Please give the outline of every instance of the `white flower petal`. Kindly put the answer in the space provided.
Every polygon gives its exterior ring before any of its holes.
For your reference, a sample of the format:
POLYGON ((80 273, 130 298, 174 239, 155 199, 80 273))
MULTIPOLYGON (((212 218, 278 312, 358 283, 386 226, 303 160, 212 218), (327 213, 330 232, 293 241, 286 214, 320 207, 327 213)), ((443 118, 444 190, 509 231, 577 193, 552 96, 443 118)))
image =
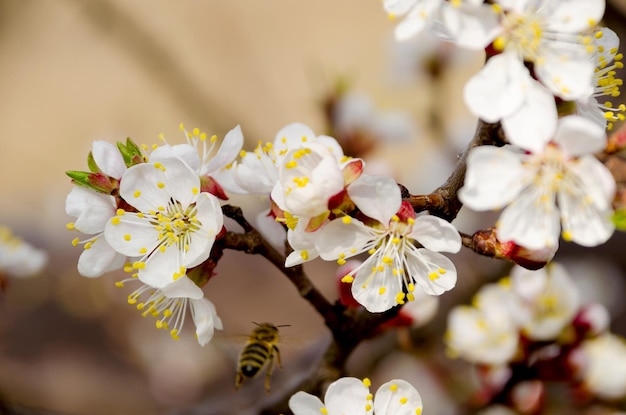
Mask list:
POLYGON ((196 147, 186 143, 172 146, 168 144, 165 144, 158 147, 150 154, 150 162, 161 162, 168 158, 179 158, 189 165, 196 172, 200 167, 200 159, 196 147))
POLYGON ((166 297, 171 298, 186 298, 193 299, 197 300, 203 298, 204 294, 201 288, 196 285, 190 278, 184 275, 171 283, 161 288, 161 290, 166 297))
POLYGON ((383 312, 388 310, 397 305, 396 296, 402 292, 402 279, 398 275, 394 275, 392 271, 392 267, 385 267, 383 271, 375 270, 378 258, 373 254, 360 266, 354 278, 351 289, 354 299, 366 308, 370 312, 383 312))
POLYGON ((199 265, 209 257, 211 249, 217 235, 221 230, 223 223, 223 214, 217 198, 210 194, 203 192, 198 197, 196 208, 197 209, 196 218, 201 224, 199 229, 190 233, 189 250, 184 253, 184 266, 189 268, 199 265))
POLYGON ((560 119, 554 139, 555 142, 559 144, 566 156, 573 157, 594 153, 603 150, 606 146, 607 141, 604 128, 593 122, 581 116, 576 115, 572 115, 560 119))
POLYGON ((215 329, 222 329, 222 324, 221 320, 218 316, 215 307, 212 302, 205 298, 202 298, 198 300, 191 300, 191 312, 194 323, 196 327, 196 334, 198 342, 201 346, 204 346, 212 339, 215 329))
POLYGON ((159 245, 159 233, 146 217, 142 218, 132 213, 126 213, 123 215, 115 218, 107 223, 104 234, 107 242, 118 252, 124 255, 132 257, 142 256, 151 252, 159 245), (114 222, 119 217, 119 223, 114 222))
POLYGON ((104 141, 98 140, 93 142, 92 147, 92 154, 95 162, 98 167, 104 174, 117 179, 121 178, 126 169, 126 165, 122 156, 118 148, 111 143, 104 141))
POLYGON ((443 219, 429 215, 417 216, 413 225, 413 229, 409 237, 415 239, 425 248, 432 251, 443 252, 451 252, 455 253, 459 251, 461 247, 461 239, 459 233, 453 225, 443 219))
POLYGON ((553 197, 547 196, 550 200, 542 201, 545 196, 541 194, 541 189, 534 187, 530 187, 523 192, 520 197, 508 206, 503 212, 497 225, 497 237, 501 242, 512 241, 526 248, 534 250, 554 246, 558 244, 560 224, 559 220, 560 216, 555 204, 553 197))
POLYGON ((601 20, 604 14, 605 8, 605 0, 569 0, 567 1, 552 1, 548 3, 547 11, 545 14, 547 27, 553 31, 567 33, 575 33, 585 31, 591 28, 601 20))
POLYGON ((328 388, 325 395, 325 402, 329 415, 339 414, 362 415, 366 415, 367 396, 369 395, 369 388, 366 387, 361 380, 354 378, 342 378, 332 383, 328 388))
POLYGON ((542 152, 545 146, 551 139, 557 127, 558 116, 553 96, 547 89, 534 80, 530 80, 525 86, 525 100, 515 113, 505 117, 502 120, 502 125, 509 142, 532 152, 542 152))
POLYGON ((292 412, 296 415, 319 415, 324 405, 321 400, 317 397, 302 391, 300 391, 295 394, 289 399, 289 407, 292 412))
POLYGON ((204 166, 202 168, 201 175, 212 175, 232 162, 238 155, 243 145, 244 138, 240 126, 238 125, 227 133, 222 143, 214 157, 204 166))
POLYGON ((515 266, 511 272, 512 285, 514 292, 526 301, 531 301, 538 297, 544 290, 548 282, 548 277, 547 270, 544 268, 534 271, 528 270, 520 266, 515 266))
POLYGON ((146 259, 144 268, 139 269, 138 276, 139 280, 145 284, 158 289, 162 289, 176 281, 175 274, 178 275, 181 271, 186 272, 185 268, 181 269, 182 264, 180 251, 173 247, 170 248, 156 254, 151 255, 146 259))
POLYGON ((348 195, 361 211, 367 216, 374 219, 387 226, 392 216, 396 214, 400 208, 402 201, 401 192, 396 182, 391 177, 379 176, 362 175, 347 188, 348 195))
POLYGON ((490 58, 482 70, 468 81, 464 88, 464 99, 471 112, 485 121, 493 123, 516 112, 525 100, 524 86, 531 75, 514 53, 503 53, 490 58))
POLYGON ((144 163, 130 167, 123 176, 120 186, 120 194, 124 200, 141 212, 148 212, 152 210, 156 211, 160 207, 166 207, 171 197, 169 188, 159 187, 158 183, 165 184, 165 174, 151 163, 144 163))
POLYGON ((397 26, 394 33, 397 40, 402 41, 406 40, 420 33, 432 24, 433 20, 439 12, 442 2, 442 0, 419 0, 406 16, 397 26))
POLYGON ((100 235, 91 245, 89 249, 85 249, 78 259, 78 271, 83 276, 93 278, 98 277, 107 272, 121 268, 125 264, 126 257, 118 253, 108 244, 103 235, 100 235))
POLYGON ((444 24, 454 38, 454 43, 461 48, 466 48, 476 50, 482 50, 492 41, 501 29, 498 16, 493 10, 491 5, 482 5, 478 6, 461 4, 462 5, 453 5, 444 1, 442 8, 442 13, 444 24))
POLYGON ((524 185, 525 177, 529 174, 522 164, 520 155, 513 152, 509 147, 499 148, 492 146, 481 146, 471 150, 467 159, 467 169, 464 186, 459 192, 459 199, 470 208, 479 211, 501 208, 516 198, 524 185))
POLYGON ((353 217, 350 223, 344 223, 342 219, 336 219, 327 224, 319 231, 319 235, 315 240, 315 246, 321 258, 325 260, 336 260, 343 254, 347 258, 356 255, 364 250, 367 244, 374 239, 369 228, 353 217))
POLYGON ((570 239, 580 245, 590 247, 599 245, 607 241, 614 232, 614 225, 611 219, 612 215, 612 211, 607 209, 599 209, 593 204, 593 200, 588 200, 579 192, 573 194, 567 191, 558 192, 558 201, 561 212, 561 219, 563 228, 563 232, 567 239, 570 239))
POLYGON ((558 56, 554 53, 546 54, 540 64, 535 64, 535 73, 540 81, 545 85, 557 96, 565 100, 585 99, 591 96, 594 90, 593 80, 594 68, 593 62, 586 55, 578 59, 558 56))
POLYGON ((421 412, 423 408, 422 398, 416 389, 412 385, 405 381, 400 379, 394 379, 380 386, 375 395, 374 400, 374 413, 377 415, 414 415, 421 412))
POLYGON ((296 148, 301 147, 306 143, 310 143, 315 141, 316 136, 312 129, 306 125, 301 123, 292 123, 279 130, 274 139, 274 145, 275 153, 277 156, 277 164, 280 165, 285 153, 289 150, 296 148))
POLYGON ((609 210, 616 192, 616 186, 615 179, 607 167, 598 160, 593 155, 588 155, 579 158, 569 163, 568 164, 569 173, 573 175, 579 182, 577 185, 582 198, 585 199, 585 203, 591 203, 600 210, 609 210))
POLYGON ((421 0, 385 0, 383 4, 384 10, 395 15, 402 15, 408 12, 408 10, 421 0))
POLYGON ((451 289, 456 285, 457 277, 456 269, 452 261, 443 255, 420 247, 410 254, 412 255, 407 255, 407 268, 410 276, 415 280, 415 284, 422 288, 427 295, 439 295, 451 289))
POLYGON ((116 210, 115 199, 111 196, 95 192, 93 190, 78 186, 74 186, 66 198, 66 214, 76 217, 75 225, 76 229, 84 233, 91 234, 98 233, 103 231, 108 220, 115 215, 116 210))

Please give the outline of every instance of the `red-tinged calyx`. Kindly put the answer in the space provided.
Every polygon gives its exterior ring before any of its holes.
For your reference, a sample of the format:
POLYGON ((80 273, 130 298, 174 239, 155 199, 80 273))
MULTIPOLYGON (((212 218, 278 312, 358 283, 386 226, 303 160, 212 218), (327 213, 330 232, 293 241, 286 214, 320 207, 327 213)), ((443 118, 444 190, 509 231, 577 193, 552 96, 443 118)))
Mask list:
POLYGON ((119 189, 119 181, 100 172, 92 173, 94 172, 67 171, 66 174, 72 179, 73 183, 79 185, 87 187, 97 192, 112 195, 117 194, 119 189))
POLYGON ((201 188, 201 192, 207 192, 212 194, 218 198, 222 200, 228 200, 228 197, 225 192, 221 185, 210 176, 200 176, 201 188))
POLYGON ((350 184, 360 177, 362 173, 364 165, 362 159, 354 159, 344 166, 342 171, 344 178, 344 185, 346 186, 350 184))

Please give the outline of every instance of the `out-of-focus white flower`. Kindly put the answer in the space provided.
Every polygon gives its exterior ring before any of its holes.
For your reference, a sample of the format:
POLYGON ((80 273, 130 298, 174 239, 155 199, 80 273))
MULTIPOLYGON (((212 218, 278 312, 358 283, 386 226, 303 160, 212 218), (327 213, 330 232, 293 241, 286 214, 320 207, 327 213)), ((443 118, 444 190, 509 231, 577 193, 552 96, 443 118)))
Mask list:
POLYGON ((369 379, 360 380, 355 378, 346 377, 338 380, 329 385, 323 402, 317 397, 302 391, 296 393, 289 399, 289 407, 295 415, 312 415, 316 414, 333 415, 365 415, 369 414, 382 415, 421 415, 423 407, 421 397, 418 391, 406 381, 399 379, 392 380, 384 384, 372 395, 369 388, 371 384, 369 379))
MULTIPOLYGON (((178 340, 184 324, 187 308, 189 308, 196 328, 196 335, 199 345, 204 346, 211 340, 215 329, 219 330, 223 328, 221 321, 212 302, 205 298, 201 289, 189 278, 185 275, 162 289, 155 289, 147 285, 143 285, 128 296, 128 303, 137 307, 144 317, 150 315, 156 318, 156 327, 168 331, 173 339, 178 340), (141 299, 147 295, 147 299, 141 299)), ((125 282, 138 281, 132 278, 115 283, 119 287, 124 287, 125 282)))
POLYGON ((367 251, 370 256, 363 264, 344 277, 345 282, 352 282, 352 292, 356 300, 371 312, 383 312, 398 304, 414 300, 415 283, 430 295, 439 295, 453 288, 456 282, 456 270, 453 263, 439 252, 458 252, 462 243, 459 234, 451 224, 437 217, 425 215, 417 217, 411 207, 403 204, 399 188, 390 177, 363 176, 348 187, 348 194, 364 215, 371 219, 363 221, 347 216, 333 220, 323 228, 315 241, 315 245, 321 257, 326 260, 337 260, 341 264, 348 258, 367 251), (414 241, 418 242, 422 247, 415 247, 414 241))
POLYGON ((532 271, 516 266, 511 273, 512 286, 520 301, 522 307, 526 313, 525 321, 520 322, 523 333, 532 340, 548 340, 555 339, 567 325, 571 323, 579 308, 578 290, 563 266, 557 263, 551 263, 546 267, 536 271, 532 271))
POLYGON ((87 239, 82 240, 77 237, 71 242, 75 246, 82 243, 84 250, 78 259, 78 272, 85 277, 98 277, 107 272, 121 268, 126 260, 126 256, 117 252, 107 241, 104 236, 104 230, 107 222, 116 215, 116 203, 114 197, 80 186, 74 186, 66 199, 66 214, 76 217, 76 221, 67 224, 68 230, 76 230, 89 235, 87 239))
POLYGON ((608 333, 598 337, 584 341, 582 345, 584 353, 586 357, 586 366, 583 373, 583 382, 587 389, 597 396, 604 399, 623 399, 626 395, 626 342, 624 338, 608 333))
POLYGON ((393 142, 407 141, 415 136, 416 127, 407 113, 399 111, 380 111, 375 108, 374 104, 370 98, 364 94, 352 91, 344 94, 339 97, 334 110, 335 128, 339 136, 351 136, 360 133, 370 137, 392 143, 393 142))
POLYGON ((187 144, 171 145, 166 142, 164 135, 160 134, 160 139, 166 143, 155 148, 150 155, 150 162, 162 162, 165 158, 175 157, 184 160, 202 179, 202 192, 209 192, 222 199, 228 199, 221 187, 237 192, 239 189, 231 177, 231 173, 228 168, 240 152, 243 144, 243 135, 239 125, 230 130, 226 135, 220 146, 216 149, 216 144, 218 139, 216 135, 208 138, 206 133, 202 132, 197 128, 193 129, 191 133, 186 130, 181 123, 179 127, 184 134, 187 144))
POLYGON ((448 316, 448 324, 445 339, 450 355, 454 357, 461 357, 472 363, 499 365, 507 363, 512 359, 518 348, 519 335, 517 323, 513 317, 513 313, 516 308, 516 300, 509 286, 505 284, 490 284, 485 286, 476 294, 474 302, 476 306, 458 306, 451 310, 448 316))
POLYGON ((223 217, 219 203, 213 195, 200 191, 200 180, 196 172, 179 158, 167 158, 160 162, 139 164, 128 169, 122 179, 120 187, 120 196, 130 205, 136 208, 138 212, 130 212, 118 209, 115 216, 106 223, 105 236, 108 243, 118 252, 124 255, 137 258, 133 264, 141 281, 155 288, 162 289, 187 273, 187 269, 199 265, 209 257, 213 243, 223 224, 223 217))
POLYGON ((396 26, 395 35, 397 40, 405 40, 417 35, 426 30, 432 29, 439 37, 452 41, 459 46, 475 49, 481 49, 488 45, 497 33, 498 25, 498 17, 491 6, 483 4, 483 0, 458 0, 451 2, 440 0, 385 0, 383 6, 391 18, 398 16, 404 16, 403 20, 396 26))
POLYGON ((606 147, 606 138, 603 128, 580 116, 574 115, 560 119, 552 141, 542 140, 516 144, 527 150, 527 154, 510 147, 497 148, 492 146, 482 146, 471 150, 467 161, 468 167, 464 186, 459 193, 460 200, 474 210, 498 209, 508 205, 503 212, 497 225, 497 236, 500 241, 513 241, 529 249, 539 249, 557 246, 560 227, 564 239, 585 246, 594 246, 605 242, 613 234, 614 226, 611 220, 612 209, 611 204, 615 191, 615 180, 607 168, 594 157, 593 153, 606 147))
POLYGON ((12 233, 12 231, 7 226, 0 226, 0 275, 6 275, 10 277, 29 277, 35 275, 41 271, 48 261, 48 256, 46 252, 31 245, 12 233))

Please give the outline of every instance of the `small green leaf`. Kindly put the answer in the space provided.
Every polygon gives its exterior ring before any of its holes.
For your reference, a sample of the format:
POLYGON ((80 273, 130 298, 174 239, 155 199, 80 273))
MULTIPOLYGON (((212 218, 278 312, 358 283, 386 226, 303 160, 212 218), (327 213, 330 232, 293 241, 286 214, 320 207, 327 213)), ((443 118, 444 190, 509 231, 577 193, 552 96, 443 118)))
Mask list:
POLYGON ((624 209, 619 209, 615 211, 613 215, 612 220, 617 230, 626 231, 626 208, 622 208, 624 209))
POLYGON ((126 144, 121 142, 117 142, 117 146, 119 150, 123 157, 125 163, 127 167, 130 167, 137 164, 143 162, 143 155, 139 147, 133 142, 131 138, 127 138, 126 144))
POLYGON ((89 177, 92 173, 88 172, 74 171, 67 171, 66 173, 73 181, 76 184, 88 187, 91 187, 89 181, 89 177))
POLYGON ((91 150, 88 155, 87 161, 88 167, 92 172, 96 173, 101 171, 94 159, 91 150))

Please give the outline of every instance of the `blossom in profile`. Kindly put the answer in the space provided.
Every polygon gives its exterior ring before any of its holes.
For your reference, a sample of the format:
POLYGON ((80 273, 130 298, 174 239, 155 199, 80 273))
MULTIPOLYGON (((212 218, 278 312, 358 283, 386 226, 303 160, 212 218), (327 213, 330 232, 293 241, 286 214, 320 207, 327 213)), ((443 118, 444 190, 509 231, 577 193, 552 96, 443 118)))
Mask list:
POLYGON ((197 266, 208 258, 214 242, 223 225, 223 215, 217 198, 211 194, 200 191, 200 180, 196 172, 179 158, 166 158, 162 162, 144 163, 129 168, 123 176, 120 187, 120 196, 137 211, 118 209, 115 215, 105 225, 105 239, 120 254, 134 258, 133 267, 137 270, 139 279, 146 284, 158 289, 162 289, 185 275, 188 268, 197 266))
POLYGON ((370 391, 371 382, 367 378, 362 381, 351 377, 345 377, 333 382, 328 388, 323 402, 317 397, 302 391, 296 393, 289 399, 289 407, 295 415, 312 415, 316 414, 333 415, 341 415, 345 414, 356 415, 421 415, 423 408, 421 396, 417 390, 406 381, 399 379, 392 380, 380 386, 373 396, 370 391))
MULTIPOLYGON (((212 338, 215 330, 221 330, 223 326, 221 321, 212 302, 205 298, 203 292, 192 279, 185 275, 162 289, 155 289, 145 284, 128 295, 128 303, 135 306, 144 316, 153 316, 156 320, 156 328, 168 331, 173 339, 178 340, 183 328, 188 308, 196 328, 196 336, 199 344, 204 347, 212 338)), ((117 287, 124 287, 126 283, 138 281, 134 278, 116 282, 117 287)))
POLYGON ((596 122, 610 131, 613 127, 614 123, 625 119, 624 113, 626 107, 623 103, 617 106, 605 99, 620 97, 620 88, 624 81, 617 76, 617 71, 623 68, 623 55, 619 52, 619 38, 615 32, 608 28, 602 27, 595 30, 593 38, 595 51, 592 56, 592 61, 595 67, 593 78, 594 82, 594 91, 592 95, 586 98, 576 100, 577 113, 596 122))
POLYGON ((35 247, 14 234, 9 227, 0 225, 0 276, 5 275, 11 277, 29 277, 37 274, 44 268, 48 260, 48 256, 45 251, 35 247))
POLYGON ((370 255, 362 264, 344 277, 344 282, 352 283, 352 294, 357 301, 371 312, 382 312, 413 299, 416 284, 428 295, 439 295, 455 286, 457 273, 454 264, 440 252, 459 252, 461 245, 460 235, 451 224, 437 217, 426 215, 417 217, 411 206, 402 201, 400 190, 393 179, 380 176, 363 176, 347 188, 348 195, 364 215, 361 219, 345 216, 333 220, 320 230, 320 234, 315 241, 316 250, 324 260, 336 260, 342 265, 347 258, 366 252, 370 255))
POLYGON ((483 146, 472 149, 468 156, 465 183, 459 194, 461 201, 472 209, 481 211, 506 207, 503 211, 496 227, 498 241, 511 241, 533 250, 558 246, 559 230, 566 241, 573 241, 584 246, 595 246, 603 243, 612 235, 614 228, 612 221, 612 202, 615 192, 615 180, 608 169, 592 155, 606 147, 606 136, 603 128, 595 123, 578 115, 573 115, 560 119, 551 140, 537 140, 516 143, 524 152, 512 146, 503 147, 483 146))
POLYGON ((244 138, 239 125, 230 130, 225 136, 220 146, 216 146, 219 138, 215 135, 209 137, 196 127, 189 133, 181 123, 179 127, 183 133, 187 142, 185 144, 169 145, 162 133, 159 137, 165 143, 155 148, 150 155, 150 162, 161 162, 167 158, 174 157, 182 159, 194 170, 201 179, 202 191, 210 193, 223 200, 228 200, 224 189, 236 191, 239 189, 231 177, 229 167, 241 150, 244 138))

